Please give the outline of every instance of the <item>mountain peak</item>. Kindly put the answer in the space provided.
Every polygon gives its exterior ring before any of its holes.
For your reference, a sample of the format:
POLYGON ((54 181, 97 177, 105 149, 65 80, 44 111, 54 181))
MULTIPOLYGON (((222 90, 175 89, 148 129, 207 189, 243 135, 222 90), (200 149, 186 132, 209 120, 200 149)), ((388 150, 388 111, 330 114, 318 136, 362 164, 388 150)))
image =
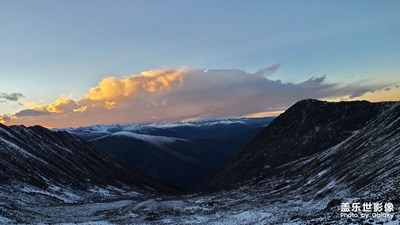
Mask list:
POLYGON ((216 188, 229 186, 242 182, 244 178, 249 180, 255 178, 259 179, 270 175, 272 170, 280 166, 298 159, 306 157, 330 148, 336 145, 352 135, 357 131, 363 128, 391 107, 394 103, 373 103, 366 101, 334 102, 329 102, 312 99, 306 99, 296 103, 273 121, 258 134, 241 152, 231 159, 205 183, 216 188))

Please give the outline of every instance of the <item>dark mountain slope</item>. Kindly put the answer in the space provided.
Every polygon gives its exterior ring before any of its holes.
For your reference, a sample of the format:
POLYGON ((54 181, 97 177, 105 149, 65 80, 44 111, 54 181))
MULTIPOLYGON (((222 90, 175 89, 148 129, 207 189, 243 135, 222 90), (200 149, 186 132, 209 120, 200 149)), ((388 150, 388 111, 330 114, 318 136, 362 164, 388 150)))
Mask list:
POLYGON ((66 132, 54 132, 39 126, 32 127, 16 126, 8 127, 0 124, 0 179, 1 185, 5 185, 17 183, 25 184, 45 189, 51 184, 55 184, 76 189, 80 189, 84 190, 95 186, 102 187, 111 186, 128 190, 147 191, 152 191, 156 190, 170 192, 171 189, 137 169, 100 152, 96 151, 85 142, 78 138, 66 132))
POLYGON ((252 138, 256 131, 244 135, 240 135, 227 139, 191 140, 170 137, 139 134, 123 131, 88 141, 95 147, 95 148, 106 153, 128 162, 136 167, 145 171, 155 177, 187 190, 199 183, 203 178, 212 172, 233 154, 234 154, 252 138))
POLYGON ((400 104, 381 104, 382 108, 386 108, 386 110, 370 121, 362 128, 354 132, 348 137, 336 145, 314 155, 296 160, 271 170, 271 174, 279 175, 283 178, 296 178, 291 189, 293 192, 306 194, 310 197, 323 197, 330 194, 339 196, 347 192, 350 197, 360 196, 399 203, 400 185, 400 104))
POLYGON ((295 104, 273 121, 268 127, 264 128, 254 140, 246 146, 247 147, 230 160, 219 170, 204 182, 208 189, 218 189, 233 185, 243 181, 255 178, 261 180, 268 176, 275 175, 273 169, 285 164, 326 150, 340 143, 353 135, 355 131, 362 129, 375 119, 384 111, 393 105, 389 103, 372 103, 364 101, 331 103, 317 100, 304 100, 295 104))
POLYGON ((199 180, 209 172, 197 159, 201 153, 201 149, 196 144, 184 139, 173 138, 169 137, 144 135, 127 132, 118 132, 113 134, 89 141, 95 148, 121 159, 125 160, 136 167, 145 171, 153 176, 164 180, 181 187, 186 188, 192 185, 194 181, 199 180))
POLYGON ((64 129, 87 140, 97 149, 111 155, 128 162, 134 166, 145 171, 155 177, 187 190, 193 187, 233 155, 235 154, 261 130, 266 125, 274 118, 243 118, 239 119, 235 119, 208 121, 203 121, 184 123, 161 124, 145 125, 100 125, 71 129, 64 129))

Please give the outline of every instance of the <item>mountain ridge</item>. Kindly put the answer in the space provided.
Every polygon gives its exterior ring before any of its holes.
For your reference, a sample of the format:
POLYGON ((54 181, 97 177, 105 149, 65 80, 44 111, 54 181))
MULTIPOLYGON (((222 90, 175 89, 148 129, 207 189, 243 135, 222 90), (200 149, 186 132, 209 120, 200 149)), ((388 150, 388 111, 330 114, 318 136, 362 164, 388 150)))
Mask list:
POLYGON ((7 126, 0 124, 0 166, 2 169, 0 175, 1 184, 12 182, 24 182, 40 188, 46 189, 50 178, 55 183, 69 186, 79 189, 86 189, 93 185, 104 186, 111 185, 120 188, 136 187, 140 190, 155 190, 150 188, 154 183, 161 190, 171 190, 166 186, 160 185, 155 179, 150 177, 143 172, 116 159, 95 150, 88 144, 77 137, 62 131, 54 132, 40 126, 27 127, 23 126, 7 126))
POLYGON ((269 169, 282 165, 291 161, 311 155, 333 146, 347 138, 355 131, 359 129, 375 118, 391 105, 396 104, 393 102, 379 103, 372 103, 365 101, 358 101, 333 103, 311 99, 307 99, 296 103, 273 121, 265 128, 242 150, 236 155, 224 164, 214 175, 218 177, 214 181, 206 180, 205 182, 215 183, 217 186, 222 184, 224 180, 231 184, 243 180, 242 176, 248 179, 260 176, 267 175, 269 169), (241 170, 245 170, 246 175, 242 175, 241 170), (218 172, 222 175, 217 176, 218 172), (247 162, 251 161, 251 165, 247 162))

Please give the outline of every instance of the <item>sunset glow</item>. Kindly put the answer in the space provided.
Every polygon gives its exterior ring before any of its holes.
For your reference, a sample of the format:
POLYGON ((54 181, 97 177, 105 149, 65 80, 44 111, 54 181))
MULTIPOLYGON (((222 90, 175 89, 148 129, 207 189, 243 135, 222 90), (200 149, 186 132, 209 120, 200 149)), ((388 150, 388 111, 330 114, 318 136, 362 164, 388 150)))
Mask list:
POLYGON ((317 0, 305 3, 260 1, 256 4, 225 2, 171 2, 167 5, 161 1, 157 4, 129 2, 115 4, 106 1, 96 5, 96 10, 92 10, 95 2, 53 2, 46 4, 27 1, 25 7, 10 1, 4 2, 0 14, 2 45, 0 53, 0 122, 9 125, 18 124, 54 127, 74 127, 96 124, 125 123, 143 123, 202 120, 239 117, 277 116, 298 100, 312 98, 336 101, 366 100, 371 101, 400 101, 400 44, 400 17, 398 12, 399 2, 387 1, 385 5, 372 1, 333 2, 322 4, 317 0), (151 15, 143 12, 151 9, 151 15))

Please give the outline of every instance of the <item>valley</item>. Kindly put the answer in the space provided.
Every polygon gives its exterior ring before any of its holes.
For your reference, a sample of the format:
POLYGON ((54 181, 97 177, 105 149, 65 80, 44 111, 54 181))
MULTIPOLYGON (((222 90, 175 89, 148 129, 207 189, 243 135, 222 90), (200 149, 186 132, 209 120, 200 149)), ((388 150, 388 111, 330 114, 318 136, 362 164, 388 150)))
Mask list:
MULTIPOLYGON (((309 99, 298 102, 265 126, 239 150, 223 160, 195 186, 188 191, 172 183, 173 179, 167 176, 162 179, 154 178, 150 168, 139 164, 143 160, 133 161, 123 160, 124 154, 111 156, 96 150, 95 142, 113 138, 107 149, 118 149, 117 144, 127 140, 130 147, 147 149, 134 157, 146 157, 145 153, 151 153, 150 159, 165 160, 164 170, 175 163, 192 162, 203 158, 196 155, 193 141, 206 140, 184 130, 185 137, 178 135, 179 126, 158 127, 100 126, 58 131, 51 131, 38 127, 27 128, 1 126, 0 155, 2 168, 0 194, 0 223, 31 224, 246 224, 399 224, 400 184, 400 104, 396 102, 373 103, 362 101, 335 103, 309 99), (343 215, 342 203, 361 204, 366 202, 394 204, 394 211, 369 214, 368 218, 361 217, 359 212, 343 215), (80 172, 67 169, 72 164, 86 174, 83 179, 80 172), (74 134, 89 141, 88 146, 74 134), (191 152, 184 152, 187 147, 191 152), (181 145, 182 149, 174 148, 181 145)), ((218 125, 214 136, 235 128, 218 125)), ((196 170, 184 170, 190 175, 196 170)), ((208 126, 201 125, 198 130, 208 126)))

